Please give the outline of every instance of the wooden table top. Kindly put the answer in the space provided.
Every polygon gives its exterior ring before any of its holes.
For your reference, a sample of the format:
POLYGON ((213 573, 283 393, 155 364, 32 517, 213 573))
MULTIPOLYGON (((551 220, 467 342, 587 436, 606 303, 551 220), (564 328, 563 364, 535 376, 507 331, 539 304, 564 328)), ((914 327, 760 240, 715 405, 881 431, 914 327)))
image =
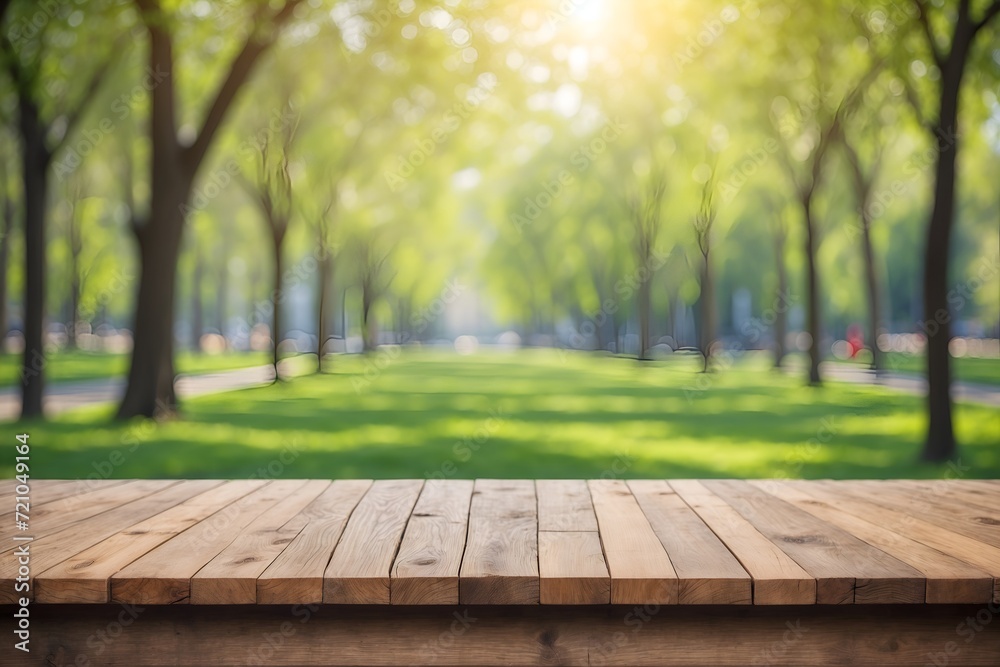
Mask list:
POLYGON ((5 520, 0 529, 0 602, 11 603, 26 594, 15 590, 19 565, 16 550, 28 544, 34 601, 39 603, 508 605, 513 604, 755 604, 1000 603, 1000 481, 991 481, 483 480, 276 480, 137 480, 79 481, 33 480, 28 531, 14 526, 15 482, 0 481, 5 520))

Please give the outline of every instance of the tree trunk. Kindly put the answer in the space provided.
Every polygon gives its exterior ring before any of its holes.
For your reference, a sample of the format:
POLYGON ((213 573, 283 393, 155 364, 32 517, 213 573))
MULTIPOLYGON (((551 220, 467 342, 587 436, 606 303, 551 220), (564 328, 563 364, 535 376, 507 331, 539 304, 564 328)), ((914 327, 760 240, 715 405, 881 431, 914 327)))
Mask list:
POLYGON ((78 259, 73 255, 71 262, 71 270, 73 271, 70 288, 70 298, 68 318, 67 337, 67 348, 72 349, 77 349, 77 324, 79 321, 79 308, 81 288, 81 283, 79 277, 78 259))
POLYGON ((786 297, 788 290, 787 272, 785 262, 785 230, 777 230, 774 235, 775 251, 775 263, 777 275, 777 297, 774 303, 775 316, 774 321, 774 368, 782 368, 786 350, 785 345, 787 334, 787 315, 788 305, 786 297), (781 299, 780 305, 776 302, 781 299))
POLYGON ((229 272, 227 258, 224 253, 218 260, 219 264, 219 271, 215 318, 216 327, 220 335, 225 338, 226 333, 228 306, 229 286, 228 288, 229 272))
POLYGON ((711 275, 710 255, 707 251, 703 256, 701 283, 700 309, 701 327, 701 349, 703 356, 703 372, 708 372, 711 355, 711 348, 714 338, 714 288, 711 275))
MULTIPOLYGON (((640 282, 638 291, 639 301, 639 345, 638 356, 639 360, 649 360, 648 353, 650 347, 649 341, 650 335, 650 327, 651 293, 650 284, 651 280, 646 279, 640 282)), ((645 266, 649 266, 649 262, 647 258, 645 266)))
POLYGON ((9 263, 10 241, 13 230, 13 225, 15 216, 13 203, 9 197, 5 195, 3 211, 3 225, 2 238, 0 238, 0 346, 8 332, 8 326, 7 307, 8 303, 7 292, 7 274, 9 263))
POLYGON ((370 290, 368 286, 362 284, 362 319, 361 323, 362 331, 362 344, 364 352, 369 352, 374 350, 376 346, 374 339, 374 323, 370 321, 372 304, 370 290))
POLYGON ((821 357, 820 351, 821 341, 821 325, 820 321, 821 305, 819 298, 818 274, 816 256, 816 232, 812 214, 812 201, 811 196, 806 196, 802 202, 806 229, 805 240, 805 251, 807 262, 807 292, 808 296, 807 329, 810 336, 808 381, 811 386, 817 386, 821 384, 819 368, 821 357))
POLYGON ((279 362, 279 346, 281 338, 281 329, 282 325, 281 308, 283 284, 282 238, 274 237, 274 265, 273 288, 271 295, 272 315, 272 362, 274 370, 274 382, 280 381, 280 377, 278 368, 279 362))
POLYGON ((192 278, 192 297, 191 301, 192 317, 191 321, 192 349, 198 355, 201 351, 201 338, 204 332, 202 295, 203 269, 200 248, 196 241, 192 244, 194 255, 194 270, 192 278))
POLYGON ((149 221, 137 232, 140 254, 139 285, 135 317, 134 346, 126 391, 118 412, 119 420, 136 416, 159 417, 169 416, 176 412, 178 406, 174 389, 173 352, 173 331, 176 272, 183 226, 182 206, 187 202, 190 185, 180 173, 165 178, 174 179, 175 188, 169 189, 162 185, 154 189, 149 221))
MULTIPOLYGON (((870 367, 876 374, 881 373, 884 367, 883 360, 883 355, 878 345, 878 338, 880 327, 880 309, 879 290, 875 260, 870 231, 870 222, 866 208, 862 208, 862 238, 868 298, 868 313, 869 335, 872 358, 870 367)), ((867 207, 867 197, 862 200, 862 207, 867 207)))
POLYGON ((67 336, 69 349, 77 349, 77 323, 79 319, 79 306, 82 288, 80 265, 79 259, 83 249, 82 232, 78 225, 77 216, 78 201, 74 201, 70 209, 69 228, 68 236, 70 255, 70 285, 67 336))
POLYGON ((178 405, 174 387, 173 350, 173 331, 177 266, 184 227, 184 211, 188 205, 197 164, 185 159, 176 137, 172 47, 170 35, 158 21, 146 18, 150 41, 150 69, 154 72, 165 72, 167 76, 152 90, 149 132, 151 141, 150 204, 148 218, 142 223, 134 223, 140 258, 139 283, 134 320, 134 345, 126 390, 117 413, 118 420, 137 416, 168 417, 176 413, 178 405))
POLYGON ((45 129, 40 121, 38 107, 29 99, 23 96, 19 100, 19 119, 22 142, 22 174, 24 202, 24 245, 25 279, 24 302, 24 349, 20 381, 22 397, 21 418, 34 418, 44 416, 42 406, 45 365, 44 336, 44 323, 46 284, 46 246, 45 223, 47 200, 47 171, 50 154, 44 143, 45 129))
POLYGON ((947 294, 948 269, 954 212, 959 96, 966 61, 973 34, 967 20, 960 20, 954 34, 951 53, 942 71, 940 107, 936 129, 938 148, 935 167, 934 202, 928 226, 925 259, 923 302, 923 317, 925 322, 928 390, 927 398, 929 421, 922 459, 926 461, 939 462, 952 458, 957 450, 952 417, 951 386, 949 345, 951 336, 947 294))
POLYGON ((317 307, 317 373, 323 373, 323 366, 324 348, 329 337, 328 324, 329 317, 328 312, 329 286, 331 269, 329 255, 329 251, 325 250, 319 260, 317 307))

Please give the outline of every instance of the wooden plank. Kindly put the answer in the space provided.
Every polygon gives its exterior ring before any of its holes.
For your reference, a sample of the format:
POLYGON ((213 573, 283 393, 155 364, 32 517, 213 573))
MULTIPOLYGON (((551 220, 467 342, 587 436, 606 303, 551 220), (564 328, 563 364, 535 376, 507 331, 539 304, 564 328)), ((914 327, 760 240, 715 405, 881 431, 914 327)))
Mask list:
MULTIPOLYGON (((55 483, 41 491, 39 495, 38 503, 42 504, 85 493, 94 490, 98 485, 94 480, 65 480, 60 482, 55 483)), ((111 488, 128 483, 130 480, 102 480, 99 485, 102 489, 111 488)))
POLYGON ((598 528, 596 517, 586 481, 580 480, 539 480, 535 481, 538 504, 538 531, 556 531, 597 532, 598 528))
POLYGON ((481 480, 476 480, 470 511, 468 538, 460 572, 460 599, 463 604, 538 604, 540 599, 539 586, 537 528, 537 504, 534 483, 529 480, 481 480))
POLYGON ((996 665, 1000 649, 1000 632, 975 620, 983 606, 913 605, 784 608, 780 607, 673 606, 615 609, 587 607, 520 607, 458 608, 449 606, 348 608, 327 605, 314 609, 247 605, 223 610, 205 607, 147 606, 136 620, 120 606, 80 607, 43 605, 32 609, 32 650, 17 665, 69 665, 77 655, 89 658, 76 663, 110 667, 147 667, 173 665, 265 664, 275 667, 386 667, 410 665, 593 666, 743 666, 754 665, 833 667, 847 665, 874 667, 938 664, 951 667, 996 665), (130 624, 110 642, 95 641, 95 634, 123 621, 130 624))
MULTIPOLYGON (((43 504, 64 498, 88 490, 87 486, 84 481, 72 480, 30 480, 28 494, 18 494, 14 483, 6 484, 6 490, 0 491, 0 515, 4 520, 2 525, 7 526, 14 522, 15 503, 17 498, 27 498, 30 506, 29 514, 33 516, 36 510, 43 504)), ((124 483, 122 479, 118 484, 124 483)), ((12 482, 15 480, 6 480, 12 482)))
POLYGON ((85 493, 94 490, 99 486, 102 490, 126 484, 129 480, 104 480, 99 483, 89 480, 57 480, 52 481, 41 488, 37 487, 37 482, 32 484, 32 506, 37 506, 85 493))
MULTIPOLYGON (((123 528, 157 515, 194 496, 199 489, 179 484, 172 484, 158 492, 135 499, 130 502, 69 526, 59 532, 34 540, 31 544, 31 566, 34 573, 43 572, 118 532, 123 528)), ((0 602, 15 602, 22 594, 15 592, 15 579, 17 575, 17 559, 0 559, 0 602)))
POLYGON ((909 513, 919 513, 921 517, 940 526, 996 547, 1000 547, 1000 515, 995 511, 982 511, 965 503, 951 501, 940 496, 925 499, 919 491, 899 487, 889 482, 876 486, 868 483, 851 481, 838 483, 838 488, 844 493, 868 499, 878 505, 909 513))
POLYGON ((354 510, 324 574, 324 602, 335 604, 390 604, 390 571, 411 511, 423 486, 422 480, 380 480, 375 482, 354 510))
POLYGON ((728 504, 696 480, 672 480, 668 483, 680 497, 692 508, 720 539, 753 578, 753 603, 759 605, 793 605, 816 604, 816 580, 788 555, 761 533, 746 519, 728 504))
POLYGON ((309 521, 287 546, 257 579, 257 603, 262 604, 320 604, 323 598, 323 576, 335 548, 351 514, 360 500, 372 485, 372 480, 337 480, 299 514, 309 521))
POLYGON ((992 495, 1000 494, 1000 480, 949 480, 950 484, 960 485, 966 488, 973 489, 992 495))
POLYGON ((914 540, 976 566, 994 577, 994 602, 1000 602, 1000 549, 952 531, 907 513, 880 506, 869 501, 843 494, 836 482, 817 481, 806 483, 786 482, 795 488, 859 517, 878 517, 881 524, 914 540))
POLYGON ((993 578, 987 573, 963 561, 909 538, 882 522, 876 523, 844 511, 834 504, 829 504, 793 487, 773 482, 768 483, 770 493, 811 513, 821 519, 839 527, 919 570, 926 578, 926 602, 937 604, 972 603, 991 602, 993 590, 993 578))
MULTIPOLYGON (((77 522, 97 515, 110 509, 124 505, 136 499, 147 496, 177 484, 177 480, 137 480, 126 483, 100 487, 88 492, 63 498, 43 505, 31 512, 30 526, 32 535, 37 539, 57 532, 77 522)), ((0 532, 0 552, 14 549, 13 536, 20 533, 15 527, 5 527, 0 532)))
POLYGON ((459 574, 465 548, 473 486, 472 480, 426 480, 408 523, 391 572, 390 585, 391 604, 459 604, 459 574))
POLYGON ((751 578, 729 550, 664 480, 632 480, 627 483, 667 554, 678 577, 678 604, 752 604, 751 578))
POLYGON ((925 580, 920 572, 852 535, 743 481, 733 480, 707 480, 703 484, 728 503, 817 580, 817 604, 884 603, 924 603, 925 580))
POLYGON ((211 560, 191 578, 190 604, 256 604, 257 580, 270 564, 303 528, 308 518, 298 514, 330 486, 332 482, 325 480, 313 480, 305 482, 290 495, 266 510, 249 524, 236 539, 211 560))
POLYGON ((114 575, 111 582, 111 597, 114 602, 132 604, 186 604, 190 602, 191 579, 199 570, 242 533, 249 524, 265 511, 293 493, 305 483, 301 480, 282 480, 270 482, 260 480, 256 489, 192 527, 155 548, 114 575))
POLYGON ((940 497, 977 507, 977 512, 989 512, 1000 506, 1000 490, 990 491, 976 487, 966 482, 947 480, 929 480, 913 481, 907 480, 908 485, 924 499, 940 497))
POLYGON ((600 535, 611 580, 611 604, 675 604, 678 600, 678 577, 665 550, 628 486, 622 480, 593 480, 588 482, 600 531, 600 535))
POLYGON ((195 495, 152 517, 123 528, 113 535, 38 575, 35 581, 35 594, 37 602, 46 603, 71 602, 98 603, 109 602, 111 576, 153 548, 212 514, 252 490, 252 486, 244 482, 225 483, 219 480, 181 481, 179 493, 193 491, 195 495))
MULTIPOLYGON (((996 526, 991 519, 997 515, 996 504, 1000 499, 1000 493, 989 493, 972 488, 965 484, 943 480, 886 480, 880 489, 888 495, 907 501, 914 500, 922 505, 931 505, 965 519, 972 519, 987 526, 996 526), (984 513, 988 515, 985 519, 981 518, 984 513)), ((854 487, 863 488, 871 492, 877 490, 870 480, 860 480, 847 483, 854 487)))
POLYGON ((539 591, 541 604, 610 604, 610 576, 604 558, 596 517, 587 483, 581 480, 537 480, 536 484, 539 524, 539 591))
POLYGON ((611 580, 604 558, 599 535, 596 531, 541 531, 538 535, 539 540, 540 604, 558 605, 609 604, 611 600, 611 580))

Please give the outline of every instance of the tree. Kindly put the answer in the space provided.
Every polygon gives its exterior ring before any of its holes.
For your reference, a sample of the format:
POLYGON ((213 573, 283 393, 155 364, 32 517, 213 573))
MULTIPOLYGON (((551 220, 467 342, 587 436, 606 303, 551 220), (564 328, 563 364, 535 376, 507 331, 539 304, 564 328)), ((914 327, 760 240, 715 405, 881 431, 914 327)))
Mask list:
MULTIPOLYGON (((775 304, 782 300, 781 305, 774 308, 774 368, 779 369, 783 366, 784 359, 786 352, 785 345, 787 334, 787 305, 785 301, 788 291, 788 281, 785 255, 788 229, 781 212, 768 218, 772 238, 774 258, 777 280, 775 304)), ((774 206, 772 210, 779 207, 774 206)))
POLYGON ((703 185, 700 205, 698 212, 693 219, 693 224, 697 245, 702 258, 700 270, 700 283, 701 291, 699 299, 700 317, 700 342, 699 346, 703 356, 703 372, 708 372, 715 334, 714 289, 712 280, 711 249, 712 230, 718 212, 713 200, 715 187, 714 178, 714 168, 703 185))
POLYGON ((937 146, 934 162, 933 203, 927 226, 923 278, 923 315, 928 333, 926 350, 928 391, 927 395, 928 425, 922 456, 925 461, 942 462, 955 456, 957 448, 952 417, 950 353, 951 331, 947 281, 955 213, 956 161, 959 145, 960 93, 968 62, 977 37, 1000 13, 1000 0, 993 0, 977 21, 972 15, 971 0, 960 0, 951 24, 950 35, 945 46, 935 29, 925 0, 912 0, 926 47, 940 74, 936 98, 936 116, 928 118, 907 74, 902 73, 909 99, 920 122, 937 146))
MULTIPOLYGON (((38 10, 34 2, 4 2, 0 7, 0 58, 13 86, 17 100, 18 130, 21 147, 21 172, 24 232, 24 263, 25 271, 24 306, 24 347, 20 377, 22 401, 21 418, 30 418, 43 416, 42 404, 45 366, 44 329, 46 285, 46 225, 48 214, 49 169, 55 157, 72 136, 103 82, 118 49, 112 44, 112 55, 103 58, 87 77, 73 69, 71 60, 76 56, 61 47, 68 40, 51 38, 54 31, 72 31, 67 22, 70 7, 61 8, 35 31, 11 30, 11 26, 21 18, 26 19, 38 10), (82 91, 76 86, 54 86, 49 74, 54 71, 74 73, 66 76, 66 83, 79 78, 85 82, 82 91), (60 99, 52 100, 49 90, 70 90, 60 99)), ((102 32, 108 28, 90 25, 93 35, 102 32)), ((70 43, 82 48, 81 42, 74 39, 70 43)))
POLYGON ((189 235, 192 266, 190 307, 191 311, 191 332, 192 350, 197 354, 201 352, 201 339, 204 333, 203 283, 204 275, 204 259, 196 228, 192 224, 193 229, 189 235))
POLYGON ((14 201, 12 191, 12 180, 6 150, 7 138, 5 133, 3 139, 5 152, 0 159, 0 197, 3 201, 0 205, 0 215, 2 219, 0 231, 0 344, 8 332, 7 306, 8 302, 8 272, 11 241, 16 217, 14 201))
POLYGON ((271 296, 272 323, 271 327, 272 355, 275 382, 281 379, 279 373, 279 347, 281 339, 282 323, 281 311, 284 300, 284 274, 283 247, 292 215, 292 186, 289 171, 289 154, 294 137, 294 126, 286 124, 281 133, 281 145, 275 148, 270 137, 266 135, 258 154, 256 182, 248 187, 267 225, 270 236, 273 264, 273 278, 271 296))
POLYGON ((831 95, 825 80, 829 73, 824 69, 825 56, 821 52, 815 56, 814 69, 817 80, 811 90, 812 101, 793 110, 787 100, 772 107, 772 121, 777 126, 781 138, 779 154, 784 168, 795 193, 795 200, 801 211, 804 230, 804 255, 806 259, 807 294, 807 332, 810 336, 808 382, 815 386, 821 384, 819 366, 821 359, 820 345, 822 336, 820 291, 817 258, 820 234, 815 206, 818 192, 825 173, 826 162, 831 148, 841 136, 844 116, 862 99, 860 94, 879 71, 881 63, 876 63, 848 90, 834 107, 826 102, 831 95), (804 135, 813 146, 804 160, 802 169, 795 166, 797 147, 804 135))
POLYGON ((361 129, 331 172, 326 174, 322 188, 328 191, 325 196, 325 203, 320 210, 306 216, 315 233, 316 251, 318 255, 318 285, 316 301, 317 335, 317 373, 322 373, 325 348, 330 336, 328 328, 332 281, 335 274, 336 246, 334 239, 335 226, 339 205, 339 192, 340 182, 344 179, 357 152, 364 130, 361 129))
POLYGON ((871 201, 874 185, 878 176, 881 164, 883 151, 879 141, 871 142, 873 155, 866 166, 853 140, 844 132, 840 139, 850 169, 852 185, 858 212, 858 224, 865 269, 865 281, 868 305, 868 335, 872 357, 870 368, 877 373, 881 372, 884 368, 882 352, 878 344, 879 333, 882 328, 881 324, 880 285, 871 235, 872 215, 871 201))
POLYGON ((376 302, 383 297, 395 277, 395 273, 386 275, 386 265, 392 251, 392 247, 386 248, 380 242, 378 230, 367 229, 358 231, 356 237, 358 282, 361 292, 361 317, 362 341, 365 351, 374 351, 378 344, 377 326, 374 316, 373 308, 376 302))
POLYGON ((275 42, 280 28, 289 20, 301 0, 287 0, 275 10, 269 2, 255 2, 250 19, 249 36, 233 60, 211 102, 194 139, 189 143, 179 136, 177 122, 173 22, 158 0, 135 0, 149 36, 149 68, 162 77, 152 91, 149 137, 151 146, 150 204, 148 213, 132 226, 139 246, 140 272, 134 331, 134 343, 126 390, 117 414, 120 419, 141 416, 168 415, 178 408, 174 389, 173 346, 174 301, 177 265, 186 214, 191 211, 190 198, 195 178, 235 98, 263 53, 275 42))
POLYGON ((628 196, 627 201, 633 231, 632 248, 638 282, 637 296, 639 327, 639 342, 638 359, 647 361, 650 347, 651 287, 654 253, 661 226, 662 210, 666 187, 666 178, 660 171, 652 171, 645 185, 628 196))
POLYGON ((67 213, 66 218, 67 243, 69 258, 70 285, 68 323, 67 321, 68 347, 72 349, 77 347, 77 330, 80 319, 80 303, 83 286, 87 271, 81 264, 80 259, 84 249, 83 230, 82 231, 83 218, 82 208, 84 199, 84 178, 79 176, 73 179, 69 187, 71 191, 66 200, 67 213))
POLYGON ((812 130, 819 138, 806 162, 805 169, 795 168, 791 154, 794 148, 787 142, 782 142, 783 148, 780 152, 787 176, 794 190, 796 203, 800 207, 804 231, 804 255, 806 259, 807 299, 807 321, 806 328, 810 338, 809 348, 808 381, 810 385, 821 385, 819 366, 821 359, 820 349, 822 333, 820 292, 817 261, 817 252, 819 241, 815 209, 815 199, 823 174, 826 154, 839 129, 841 113, 839 108, 831 114, 824 113, 824 105, 817 103, 819 110, 811 123, 815 126, 812 130))
POLYGON ((315 240, 318 257, 318 285, 316 301, 317 313, 317 364, 316 373, 322 373, 324 369, 323 362, 325 351, 325 347, 330 335, 328 330, 331 284, 334 273, 334 250, 332 240, 333 211, 336 205, 337 194, 335 189, 333 189, 321 210, 311 218, 311 223, 316 235, 315 240))

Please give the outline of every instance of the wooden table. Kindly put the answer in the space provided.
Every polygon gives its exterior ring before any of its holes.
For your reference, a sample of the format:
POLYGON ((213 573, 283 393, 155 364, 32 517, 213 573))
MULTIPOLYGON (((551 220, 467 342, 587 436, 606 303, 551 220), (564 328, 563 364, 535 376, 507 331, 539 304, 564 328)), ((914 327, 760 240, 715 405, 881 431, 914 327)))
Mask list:
MULTIPOLYGON (((0 603, 13 606, 26 593, 16 592, 18 536, 30 535, 32 653, 26 656, 0 646, 0 664, 104 665, 223 664, 313 665, 491 664, 872 664, 999 665, 1000 654, 1000 481, 836 481, 636 480, 549 481, 515 480, 240 480, 33 481, 29 531, 16 530, 11 510, 0 531, 0 603)), ((1 482, 0 499, 13 511, 14 483, 1 482)))

